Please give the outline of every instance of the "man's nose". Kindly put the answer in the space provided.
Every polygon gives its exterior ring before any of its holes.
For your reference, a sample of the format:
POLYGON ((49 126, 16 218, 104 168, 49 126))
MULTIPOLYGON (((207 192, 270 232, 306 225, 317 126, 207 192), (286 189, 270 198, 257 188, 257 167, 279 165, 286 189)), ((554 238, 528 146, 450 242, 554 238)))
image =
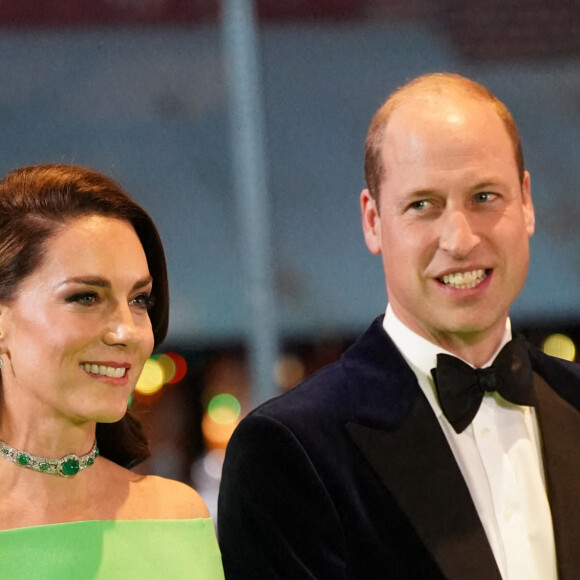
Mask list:
POLYGON ((473 249, 480 243, 480 237, 475 233, 468 217, 465 212, 458 209, 449 209, 443 217, 443 221, 442 226, 439 243, 439 247, 455 259, 462 259, 468 256, 473 249))

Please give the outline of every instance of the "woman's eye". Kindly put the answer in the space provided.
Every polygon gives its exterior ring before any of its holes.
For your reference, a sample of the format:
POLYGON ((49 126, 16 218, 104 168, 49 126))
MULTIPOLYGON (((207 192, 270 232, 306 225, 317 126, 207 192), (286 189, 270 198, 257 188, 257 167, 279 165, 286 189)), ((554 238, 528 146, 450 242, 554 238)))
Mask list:
POLYGON ((153 307, 155 303, 155 297, 149 294, 142 294, 131 300, 131 304, 133 304, 145 310, 149 310, 153 307))
POLYGON ((98 295, 93 292, 85 292, 81 293, 78 293, 71 296, 66 299, 67 302, 72 303, 77 303, 83 306, 92 306, 98 302, 98 295))

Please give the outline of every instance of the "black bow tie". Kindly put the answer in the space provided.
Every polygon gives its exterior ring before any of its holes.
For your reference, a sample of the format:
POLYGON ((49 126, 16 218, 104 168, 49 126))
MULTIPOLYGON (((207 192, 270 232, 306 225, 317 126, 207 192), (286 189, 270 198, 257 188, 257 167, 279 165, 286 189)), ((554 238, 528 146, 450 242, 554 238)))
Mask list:
POLYGON ((491 367, 483 369, 474 369, 456 357, 444 354, 437 354, 437 368, 431 370, 434 380, 440 404, 443 412, 457 433, 461 433, 471 422, 479 409, 485 392, 497 392, 506 400, 517 405, 534 406, 533 387, 533 373, 525 342, 518 337, 505 345, 496 358, 491 367))

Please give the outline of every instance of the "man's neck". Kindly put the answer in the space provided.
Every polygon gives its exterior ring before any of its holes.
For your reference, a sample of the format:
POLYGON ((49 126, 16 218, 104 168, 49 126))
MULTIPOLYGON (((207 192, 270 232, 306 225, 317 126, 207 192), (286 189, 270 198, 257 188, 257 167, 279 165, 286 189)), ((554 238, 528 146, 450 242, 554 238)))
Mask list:
POLYGON ((511 324, 509 317, 505 318, 502 324, 498 324, 495 328, 485 333, 461 333, 435 332, 419 326, 407 324, 404 317, 399 316, 389 303, 387 313, 410 331, 425 340, 447 352, 454 355, 477 368, 482 367, 489 363, 501 348, 511 337, 511 324))

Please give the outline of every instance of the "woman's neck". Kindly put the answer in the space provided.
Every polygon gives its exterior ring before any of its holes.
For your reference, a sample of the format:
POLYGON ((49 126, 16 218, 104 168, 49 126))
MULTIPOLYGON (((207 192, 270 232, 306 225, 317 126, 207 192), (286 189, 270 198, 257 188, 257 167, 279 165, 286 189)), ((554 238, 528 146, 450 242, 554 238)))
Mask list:
POLYGON ((0 440, 12 447, 35 456, 57 459, 69 454, 84 455, 90 452, 95 440, 96 423, 74 424, 67 420, 54 417, 43 417, 29 418, 21 417, 17 419, 6 409, 2 408, 0 419, 0 440))

